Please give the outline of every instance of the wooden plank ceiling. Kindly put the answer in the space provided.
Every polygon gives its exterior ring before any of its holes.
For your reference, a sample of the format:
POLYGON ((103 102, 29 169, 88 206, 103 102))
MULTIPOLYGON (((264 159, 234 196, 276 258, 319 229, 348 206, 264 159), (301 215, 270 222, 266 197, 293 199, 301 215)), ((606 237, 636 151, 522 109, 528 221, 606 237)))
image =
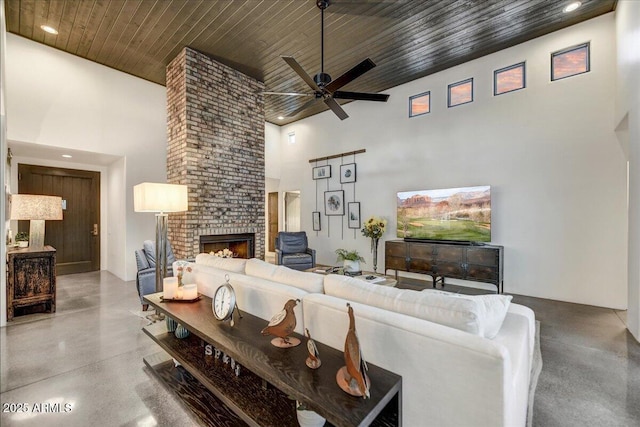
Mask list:
MULTIPOLYGON (((308 87, 279 56, 292 55, 312 77, 320 68, 320 11, 311 0, 6 0, 7 27, 10 32, 133 75, 164 85, 166 66, 184 46, 190 46, 265 83, 268 91, 291 92, 309 92, 308 87), (59 35, 46 34, 39 26, 46 24, 58 29, 59 35)), ((571 13, 561 13, 570 0, 475 0, 371 0, 367 1, 333 0, 325 13, 325 70, 335 78, 369 56, 378 66, 343 88, 350 91, 379 92, 600 15, 613 11, 617 0, 582 0, 583 6, 571 13)), ((327 110, 321 102, 296 116, 278 120, 301 105, 307 98, 265 95, 266 120, 276 124, 284 124, 327 110)))

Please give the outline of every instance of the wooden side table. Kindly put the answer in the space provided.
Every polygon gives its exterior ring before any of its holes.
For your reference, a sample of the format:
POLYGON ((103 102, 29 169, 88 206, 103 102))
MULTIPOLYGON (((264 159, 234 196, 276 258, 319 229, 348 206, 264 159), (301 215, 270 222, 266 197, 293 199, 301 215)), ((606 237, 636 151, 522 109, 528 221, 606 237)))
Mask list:
POLYGON ((56 292, 56 249, 50 246, 45 246, 41 251, 28 248, 12 249, 7 251, 7 320, 12 321, 16 308, 45 303, 49 305, 50 312, 55 312, 56 292))

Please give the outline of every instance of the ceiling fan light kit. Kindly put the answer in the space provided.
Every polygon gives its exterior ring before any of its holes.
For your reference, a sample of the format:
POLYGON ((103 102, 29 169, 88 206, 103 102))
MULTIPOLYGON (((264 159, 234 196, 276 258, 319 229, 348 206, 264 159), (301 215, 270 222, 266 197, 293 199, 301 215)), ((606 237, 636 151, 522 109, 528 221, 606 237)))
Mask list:
POLYGON ((321 10, 321 70, 312 78, 292 56, 282 56, 282 58, 302 79, 313 91, 312 93, 272 92, 264 92, 264 94, 291 96, 313 97, 297 109, 286 114, 287 117, 293 117, 322 100, 341 120, 347 119, 348 115, 335 99, 341 99, 386 102, 390 95, 384 94, 343 91, 339 91, 339 89, 356 79, 376 66, 372 60, 367 58, 333 81, 331 76, 324 72, 324 11, 330 4, 330 0, 316 0, 316 6, 321 10))

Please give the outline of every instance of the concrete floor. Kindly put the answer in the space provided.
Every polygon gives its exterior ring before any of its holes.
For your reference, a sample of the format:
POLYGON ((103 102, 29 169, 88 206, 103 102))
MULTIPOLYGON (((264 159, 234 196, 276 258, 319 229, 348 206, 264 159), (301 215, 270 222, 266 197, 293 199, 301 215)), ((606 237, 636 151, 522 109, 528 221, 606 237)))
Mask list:
MULTIPOLYGON (((0 401, 3 405, 25 403, 29 405, 29 412, 2 412, 0 418, 2 426, 128 426, 195 426, 193 419, 169 392, 165 390, 144 366, 142 358, 157 351, 158 347, 139 330, 148 322, 139 315, 140 306, 133 282, 123 282, 105 271, 58 277, 58 311, 54 314, 36 314, 18 317, 8 327, 0 329, 0 401), (64 412, 46 413, 44 404, 64 412), (34 404, 41 404, 39 413, 33 410, 34 404)), ((563 426, 640 426, 640 346, 625 329, 625 312, 515 295, 514 301, 532 308, 541 322, 541 344, 543 363, 534 406, 534 425, 542 427, 563 426)))

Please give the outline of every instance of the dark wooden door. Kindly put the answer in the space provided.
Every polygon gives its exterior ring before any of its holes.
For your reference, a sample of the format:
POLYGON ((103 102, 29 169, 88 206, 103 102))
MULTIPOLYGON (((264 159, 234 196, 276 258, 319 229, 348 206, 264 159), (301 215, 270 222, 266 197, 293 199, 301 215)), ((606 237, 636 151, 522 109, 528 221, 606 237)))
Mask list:
POLYGON ((268 230, 269 236, 268 251, 275 252, 275 239, 279 230, 278 229, 278 192, 270 192, 268 195, 268 230))
MULTIPOLYGON (((45 221, 45 244, 52 246, 57 250, 57 275, 94 271, 100 269, 100 235, 99 231, 100 217, 100 176, 99 172, 18 164, 18 192, 24 194, 35 194, 60 196, 63 200, 63 221, 45 221)), ((28 231, 29 221, 20 221, 19 231, 28 231)))

